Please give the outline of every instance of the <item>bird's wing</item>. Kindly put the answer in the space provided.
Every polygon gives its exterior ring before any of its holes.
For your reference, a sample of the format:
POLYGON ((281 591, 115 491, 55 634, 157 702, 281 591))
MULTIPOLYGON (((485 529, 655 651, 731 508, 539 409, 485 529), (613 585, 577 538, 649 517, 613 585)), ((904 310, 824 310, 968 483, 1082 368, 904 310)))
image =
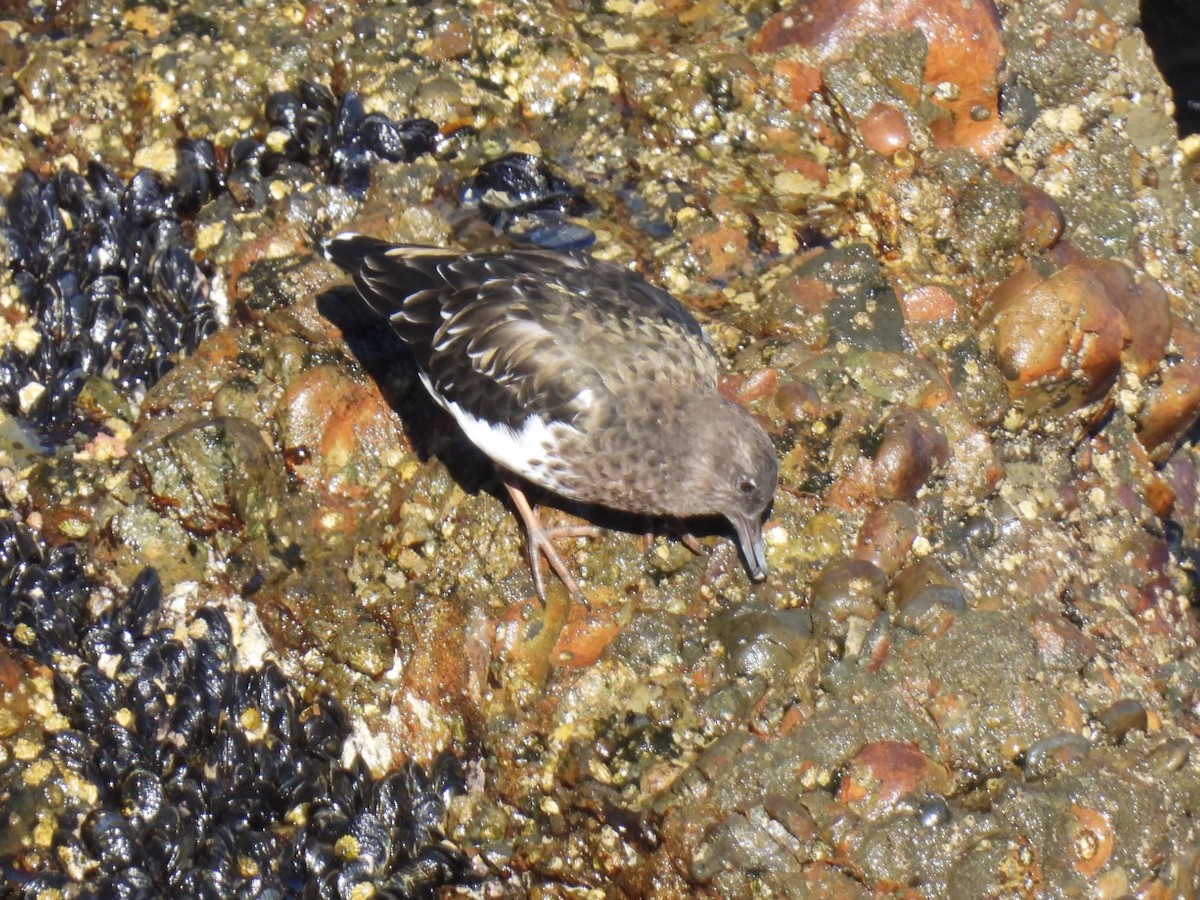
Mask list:
POLYGON ((700 326, 674 298, 627 270, 583 255, 536 251, 473 255, 423 247, 392 246, 359 238, 360 263, 343 266, 353 272, 359 290, 408 343, 433 390, 475 417, 518 426, 533 413, 586 430, 615 413, 614 398, 622 394, 622 385, 668 383, 673 390, 713 386, 717 364, 700 326))

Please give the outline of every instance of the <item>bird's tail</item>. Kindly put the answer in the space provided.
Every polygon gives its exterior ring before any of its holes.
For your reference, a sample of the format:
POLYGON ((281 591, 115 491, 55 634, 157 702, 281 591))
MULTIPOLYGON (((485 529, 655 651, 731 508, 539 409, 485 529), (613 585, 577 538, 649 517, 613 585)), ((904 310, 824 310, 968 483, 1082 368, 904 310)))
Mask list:
POLYGON ((446 248, 413 244, 395 244, 352 232, 346 232, 323 240, 319 244, 323 256, 344 270, 352 273, 361 268, 364 261, 370 257, 385 257, 394 264, 431 262, 460 256, 462 251, 446 248))
POLYGON ((321 240, 319 245, 322 255, 343 270, 353 273, 369 255, 385 253, 391 246, 387 242, 352 232, 347 232, 321 240))

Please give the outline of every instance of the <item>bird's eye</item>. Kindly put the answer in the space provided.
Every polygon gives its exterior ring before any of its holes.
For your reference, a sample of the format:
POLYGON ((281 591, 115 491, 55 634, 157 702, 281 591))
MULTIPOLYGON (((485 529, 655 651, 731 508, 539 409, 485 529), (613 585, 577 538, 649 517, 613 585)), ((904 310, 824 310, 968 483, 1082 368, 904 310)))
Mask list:
POLYGON ((750 494, 756 489, 756 485, 753 479, 747 479, 743 479, 738 483, 737 487, 740 492, 744 494, 750 494))

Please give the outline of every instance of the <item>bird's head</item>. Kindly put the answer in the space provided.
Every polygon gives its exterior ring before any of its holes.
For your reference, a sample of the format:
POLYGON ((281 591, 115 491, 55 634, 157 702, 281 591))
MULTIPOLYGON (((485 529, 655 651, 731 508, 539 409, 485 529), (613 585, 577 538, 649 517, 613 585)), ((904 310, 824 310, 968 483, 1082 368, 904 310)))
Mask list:
POLYGON ((703 415, 692 417, 695 428, 689 448, 692 458, 686 469, 689 473, 682 486, 687 494, 686 501, 691 508, 687 515, 713 515, 725 517, 733 526, 750 575, 755 581, 765 578, 767 569, 762 528, 765 515, 776 490, 778 470, 775 448, 757 421, 740 405, 721 399, 709 406, 703 415))

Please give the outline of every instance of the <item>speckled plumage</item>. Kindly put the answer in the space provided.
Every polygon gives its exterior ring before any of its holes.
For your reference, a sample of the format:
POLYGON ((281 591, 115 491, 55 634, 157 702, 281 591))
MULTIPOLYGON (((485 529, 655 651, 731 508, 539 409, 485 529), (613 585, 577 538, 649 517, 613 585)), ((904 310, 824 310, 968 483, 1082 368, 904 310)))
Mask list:
MULTIPOLYGON (((580 254, 535 250, 470 255, 447 249, 389 244, 357 235, 343 235, 325 243, 327 257, 353 275, 358 291, 412 349, 421 377, 433 398, 453 415, 470 439, 504 468, 563 497, 632 513, 683 518, 721 514, 735 526, 752 575, 765 576, 760 522, 776 486, 776 459, 770 440, 748 413, 716 392, 717 362, 703 330, 680 303, 630 270, 580 254)), ((526 519, 532 546, 536 526, 526 519)))

